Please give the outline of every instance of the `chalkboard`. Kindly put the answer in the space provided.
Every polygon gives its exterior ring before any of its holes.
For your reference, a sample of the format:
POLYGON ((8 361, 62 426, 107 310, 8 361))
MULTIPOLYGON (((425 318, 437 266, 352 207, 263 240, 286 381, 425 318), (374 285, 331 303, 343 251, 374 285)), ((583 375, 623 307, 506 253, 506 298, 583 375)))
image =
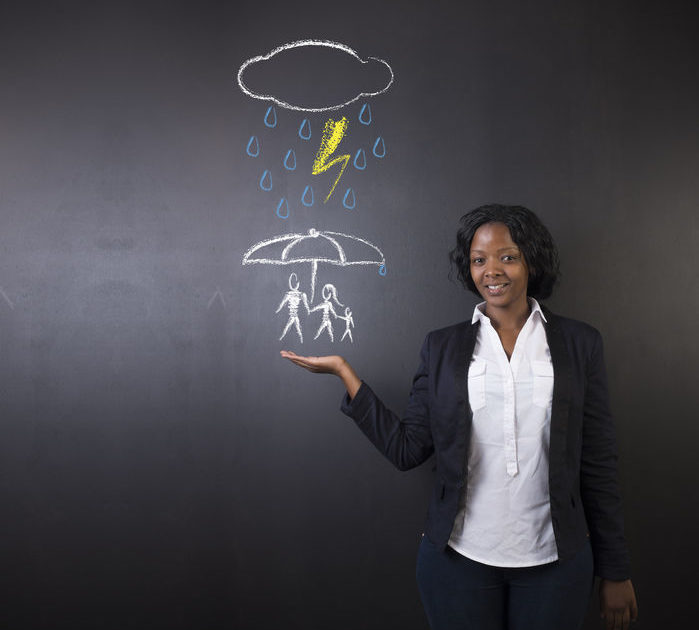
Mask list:
MULTIPOLYGON (((604 338, 618 436, 627 532, 641 613, 638 629, 680 625, 690 619, 691 543, 697 525, 692 446, 697 440, 696 388, 689 382, 699 367, 694 333, 699 293, 693 255, 697 248, 697 45, 689 12, 679 4, 552 2, 412 2, 296 3, 270 2, 4 3, 0 11, 0 262, 0 489, 1 627, 6 628, 241 628, 426 629, 414 577, 414 562, 433 476, 431 463, 409 473, 396 472, 338 409, 344 388, 335 378, 302 372, 278 356, 282 348, 309 354, 341 353, 392 409, 403 410, 422 341, 427 331, 470 318, 476 299, 449 279, 447 258, 461 214, 484 202, 519 203, 534 209, 549 227, 561 250, 563 276, 548 307, 597 326, 604 338)), ((593 599, 586 628, 599 627, 593 599)))

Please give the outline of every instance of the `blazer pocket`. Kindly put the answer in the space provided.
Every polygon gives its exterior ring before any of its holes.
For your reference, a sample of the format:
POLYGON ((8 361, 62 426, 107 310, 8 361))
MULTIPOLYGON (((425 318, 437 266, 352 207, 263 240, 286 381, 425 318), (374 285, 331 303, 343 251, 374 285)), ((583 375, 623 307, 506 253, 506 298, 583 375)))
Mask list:
POLYGON ((485 388, 486 366, 486 361, 479 359, 473 359, 469 367, 468 374, 468 388, 469 404, 472 411, 475 411, 485 406, 486 401, 485 388))
POLYGON ((546 408, 551 404, 553 393, 554 376, 553 365, 548 361, 532 361, 531 365, 533 374, 533 403, 540 407, 546 408))

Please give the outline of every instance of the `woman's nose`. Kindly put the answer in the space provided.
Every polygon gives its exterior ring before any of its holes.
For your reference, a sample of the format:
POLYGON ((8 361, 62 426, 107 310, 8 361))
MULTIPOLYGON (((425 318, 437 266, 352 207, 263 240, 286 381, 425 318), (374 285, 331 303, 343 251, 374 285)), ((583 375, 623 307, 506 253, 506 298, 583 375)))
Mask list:
POLYGON ((493 261, 486 264, 485 273, 485 277, 496 277, 502 274, 502 270, 500 264, 499 266, 499 261, 493 261))

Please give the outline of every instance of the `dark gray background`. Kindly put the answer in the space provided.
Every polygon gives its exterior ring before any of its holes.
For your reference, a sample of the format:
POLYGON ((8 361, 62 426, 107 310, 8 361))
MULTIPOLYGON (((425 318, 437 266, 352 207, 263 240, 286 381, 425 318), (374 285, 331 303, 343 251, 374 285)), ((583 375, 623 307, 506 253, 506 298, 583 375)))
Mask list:
MULTIPOLYGON (((621 454, 621 478, 642 628, 678 627, 695 618, 697 386, 697 217, 699 136, 696 23, 685 2, 509 1, 301 3, 272 0, 249 2, 0 3, 0 452, 0 626, 10 629, 241 628, 426 629, 414 581, 414 561, 432 475, 429 464, 408 474, 395 471, 338 410, 343 387, 330 377, 305 373, 277 357, 282 346, 314 353, 342 352, 396 411, 404 405, 425 332, 467 318, 476 300, 447 279, 447 257, 461 213, 489 201, 527 204, 543 217, 561 248, 563 279, 549 306, 555 311, 590 322, 603 332, 621 454), (390 92, 371 100, 375 120, 368 132, 355 124, 360 102, 346 112, 352 122, 346 146, 365 145, 376 130, 386 139, 387 157, 362 173, 346 172, 359 197, 355 211, 342 209, 338 194, 306 210, 297 203, 286 223, 275 216, 272 198, 256 188, 262 164, 244 155, 248 137, 256 132, 278 152, 291 142, 302 115, 280 110, 275 134, 261 125, 267 104, 243 96, 233 80, 242 61, 286 42, 310 37, 335 40, 390 62, 397 78, 390 92), (287 286, 287 267, 241 267, 243 252, 259 239, 312 227, 345 231, 369 238, 383 249, 389 265, 385 279, 372 268, 319 270, 319 283, 335 282, 356 317, 355 344, 315 342, 277 341, 285 316, 274 312, 287 286)), ((283 175, 278 189, 297 196, 301 179, 283 175)), ((598 628, 594 598, 586 628, 598 628)), ((327 116, 312 116, 315 132, 327 116)))

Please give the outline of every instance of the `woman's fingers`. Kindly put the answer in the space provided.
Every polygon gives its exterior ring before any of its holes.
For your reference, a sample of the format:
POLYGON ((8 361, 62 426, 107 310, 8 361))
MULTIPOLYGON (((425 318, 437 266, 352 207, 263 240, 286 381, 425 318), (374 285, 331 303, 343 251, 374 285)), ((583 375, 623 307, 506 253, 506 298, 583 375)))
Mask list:
POLYGON ((623 614, 622 624, 624 624, 622 626, 624 630, 628 630, 630 626, 630 613, 629 608, 626 608, 623 614))
POLYGON ((280 353, 282 357, 287 359, 299 366, 316 373, 328 373, 337 374, 340 365, 342 361, 341 357, 335 355, 325 356, 301 356, 291 351, 282 350, 280 353))
POLYGON ((630 627, 630 623, 632 619, 635 621, 635 617, 633 617, 629 609, 622 610, 608 610, 601 616, 604 618, 606 630, 628 630, 630 627))
POLYGON ((280 353, 282 357, 287 359, 299 366, 308 369, 313 369, 313 363, 309 359, 311 358, 298 355, 290 351, 281 351, 280 353))
POLYGON ((605 621, 605 630, 627 630, 631 621, 635 621, 638 614, 638 607, 632 582, 628 580, 615 581, 615 580, 602 579, 600 583, 600 612, 605 621))

